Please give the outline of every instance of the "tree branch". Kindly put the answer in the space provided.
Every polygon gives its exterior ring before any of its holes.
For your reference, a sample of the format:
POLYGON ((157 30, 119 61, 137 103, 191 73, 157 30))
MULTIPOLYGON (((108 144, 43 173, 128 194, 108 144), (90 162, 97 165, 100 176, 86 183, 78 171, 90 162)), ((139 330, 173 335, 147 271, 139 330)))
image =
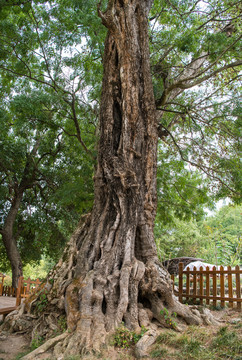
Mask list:
POLYGON ((237 67, 241 65, 242 65, 242 60, 240 60, 224 66, 203 77, 192 83, 188 84, 184 84, 183 82, 192 80, 193 79, 198 77, 199 75, 191 77, 176 83, 168 88, 167 90, 168 92, 176 88, 185 89, 187 89, 195 86, 200 84, 205 81, 213 77, 219 73, 223 72, 223 71, 233 67, 237 67))
POLYGON ((199 165, 199 164, 192 161, 184 157, 183 153, 172 134, 165 126, 161 125, 171 138, 174 144, 178 151, 181 158, 184 162, 188 163, 193 166, 200 169, 203 172, 210 178, 212 178, 216 180, 221 184, 226 187, 229 191, 237 195, 241 195, 238 193, 229 186, 219 177, 213 174, 211 174, 211 171, 215 171, 213 169, 206 166, 199 165))

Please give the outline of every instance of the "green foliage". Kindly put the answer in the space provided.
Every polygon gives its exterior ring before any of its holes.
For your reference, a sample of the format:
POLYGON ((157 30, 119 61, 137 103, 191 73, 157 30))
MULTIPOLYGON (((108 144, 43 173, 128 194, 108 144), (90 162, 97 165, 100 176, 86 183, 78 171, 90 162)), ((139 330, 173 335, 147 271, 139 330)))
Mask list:
POLYGON ((24 266, 23 271, 24 278, 26 278, 31 277, 29 278, 34 279, 38 278, 41 279, 45 279, 49 271, 54 267, 55 263, 53 260, 47 257, 42 257, 38 264, 37 263, 31 262, 24 266))
POLYGON ((172 319, 177 317, 177 314, 175 312, 171 314, 169 313, 168 309, 164 307, 160 312, 161 316, 164 318, 167 325, 172 328, 175 329, 177 328, 177 323, 173 320, 175 319, 172 319))
POLYGON ((158 171, 157 182, 158 204, 156 222, 165 225, 172 222, 174 217, 183 220, 188 220, 193 219, 200 220, 204 215, 204 207, 210 207, 213 205, 214 195, 208 193, 208 184, 207 180, 204 180, 197 170, 188 169, 183 161, 177 159, 177 154, 171 152, 169 148, 164 145, 160 146, 158 152, 158 171))
POLYGON ((59 317, 58 320, 58 326, 60 329, 61 333, 65 332, 67 329, 67 320, 65 315, 63 315, 59 317))
POLYGON ((172 343, 172 339, 177 335, 173 332, 170 331, 166 331, 162 333, 157 337, 156 342, 156 343, 161 344, 168 344, 172 343))
POLYGON ((36 338, 35 336, 31 342, 30 348, 30 352, 36 349, 43 344, 45 340, 44 338, 40 336, 36 336, 36 338))
POLYGON ((173 222, 164 226, 156 221, 155 233, 156 239, 156 243, 158 247, 158 253, 162 261, 171 258, 183 256, 201 257, 201 255, 204 251, 205 244, 205 240, 202 235, 198 223, 195 221, 182 221, 174 217, 173 222))
MULTIPOLYGON (((241 145, 240 137, 241 133, 236 124, 241 121, 241 101, 238 96, 241 86, 239 82, 241 37, 240 38, 241 27, 239 6, 236 2, 218 1, 203 3, 199 1, 154 1, 154 5, 151 11, 150 36, 151 59, 154 89, 158 106, 162 111, 160 126, 165 135, 163 139, 162 148, 167 146, 168 154, 165 158, 167 163, 175 160, 187 163, 187 173, 193 173, 196 167, 202 176, 202 184, 197 184, 193 189, 202 190, 203 195, 199 194, 197 198, 213 197, 222 198, 228 196, 239 202, 241 198, 241 166, 239 156, 241 145), (238 67, 221 69, 232 62, 237 62, 238 67), (194 69, 192 77, 188 71, 194 69), (197 61, 199 70, 195 71, 197 61)), ((178 179, 180 174, 171 167, 173 175, 166 174, 167 180, 167 189, 161 201, 167 198, 167 203, 162 204, 163 208, 174 205, 182 213, 183 204, 185 216, 190 202, 192 207, 195 199, 195 190, 192 199, 184 195, 184 186, 180 188, 178 179), (182 199, 177 203, 178 193, 182 199)), ((186 191, 192 185, 188 174, 186 191)))
POLYGON ((185 353, 189 353, 189 356, 196 356, 196 358, 201 350, 201 348, 202 342, 197 339, 192 338, 194 337, 189 338, 188 336, 184 335, 185 336, 181 336, 176 342, 176 346, 183 349, 181 350, 185 353))
MULTIPOLYGON (((13 233, 18 234, 16 238, 24 265, 30 261, 38 261, 42 253, 47 253, 55 259, 58 259, 65 244, 79 218, 81 213, 90 211, 93 200, 93 163, 86 154, 80 153, 80 145, 76 144, 54 123, 56 116, 53 116, 53 107, 59 105, 55 96, 51 97, 50 94, 32 89, 29 95, 26 85, 22 90, 20 95, 15 95, 6 100, 0 112, 0 123, 2 131, 0 135, 0 220, 0 226, 2 227, 12 204, 18 192, 23 189, 22 199, 14 225, 13 233), (80 168, 83 174, 80 178, 80 168)), ((0 261, 1 271, 9 270, 9 264, 7 260, 5 251, 1 242, 0 247, 3 254, 0 261)))
POLYGON ((181 221, 173 216, 172 223, 169 223, 165 227, 162 223, 156 222, 155 233, 159 256, 162 261, 166 259, 183 256, 189 256, 201 258, 207 262, 222 265, 229 265, 234 266, 241 263, 241 230, 241 213, 242 207, 229 205, 223 207, 212 216, 208 217, 204 220, 199 222, 193 221, 181 221))
POLYGON ((112 344, 117 347, 126 348, 128 348, 136 344, 144 334, 147 330, 146 328, 142 326, 141 328, 141 332, 138 334, 128 329, 122 324, 123 325, 118 328, 117 328, 113 337, 113 341, 112 344))
POLYGON ((38 294, 38 299, 35 304, 37 313, 42 313, 45 309, 48 304, 48 300, 47 295, 42 289, 39 295, 38 294))
POLYGON ((202 235, 206 240, 206 245, 204 251, 204 256, 211 259, 215 263, 223 265, 240 265, 241 261, 242 249, 242 242, 241 235, 242 231, 241 220, 241 216, 242 206, 230 206, 230 205, 221 208, 215 215, 208 218, 203 222, 201 229, 202 235))

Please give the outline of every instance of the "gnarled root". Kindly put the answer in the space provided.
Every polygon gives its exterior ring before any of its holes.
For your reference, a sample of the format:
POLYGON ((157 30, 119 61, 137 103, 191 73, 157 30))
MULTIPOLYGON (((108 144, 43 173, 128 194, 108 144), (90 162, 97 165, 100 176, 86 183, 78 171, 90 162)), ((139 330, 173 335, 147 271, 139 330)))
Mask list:
POLYGON ((99 351, 109 335, 123 322, 130 330, 139 332, 143 325, 149 330, 136 346, 142 348, 143 344, 153 342, 161 327, 173 328, 177 330, 181 329, 184 324, 218 324, 208 310, 199 307, 182 305, 173 294, 172 285, 169 275, 155 257, 145 262, 133 258, 132 262, 123 260, 121 268, 115 257, 104 257, 94 264, 93 269, 75 276, 73 265, 76 261, 78 250, 75 245, 81 235, 85 236, 85 224, 74 235, 67 250, 67 261, 61 260, 49 276, 46 283, 36 295, 21 306, 19 311, 8 315, 3 325, 4 330, 32 332, 32 338, 40 336, 46 339, 47 348, 54 347, 54 356, 59 359, 72 355, 93 351, 99 351), (56 341, 49 341, 60 329, 58 321, 60 315, 66 317, 68 333, 64 336, 56 338, 56 341), (42 293, 45 292, 48 304, 42 313, 38 314, 42 293), (178 314, 175 320, 170 322, 174 313, 178 314))
POLYGON ((153 343, 159 332, 159 327, 173 328, 179 331, 181 323, 193 324, 197 325, 204 324, 218 324, 207 309, 203 309, 199 311, 199 307, 183 305, 175 298, 172 292, 172 285, 166 270, 160 267, 159 263, 152 261, 145 266, 142 262, 135 260, 133 265, 109 275, 105 281, 99 274, 94 271, 90 271, 84 279, 80 278, 73 281, 66 290, 66 307, 68 328, 73 331, 63 342, 59 342, 55 347, 54 351, 54 355, 60 359, 78 353, 82 354, 89 351, 99 351, 110 333, 114 332, 116 327, 120 326, 122 321, 131 330, 138 332, 143 325, 150 330, 143 336, 143 340, 138 343, 136 347, 142 349, 144 343, 153 343), (175 312, 177 316, 174 322, 169 322, 175 312), (166 308, 166 316, 161 312, 166 308))
POLYGON ((64 339, 68 336, 68 332, 65 332, 65 333, 50 339, 47 341, 42 345, 30 353, 20 359, 23 360, 33 360, 38 358, 38 355, 42 354, 49 350, 51 348, 56 344, 64 339))
MULTIPOLYGON (((151 260, 145 264, 137 259, 131 264, 126 264, 119 270, 115 270, 105 277, 99 269, 88 271, 85 277, 81 276, 70 281, 68 286, 65 286, 65 291, 60 287, 63 298, 61 307, 57 307, 58 303, 56 296, 53 298, 55 292, 51 289, 48 295, 50 307, 39 317, 30 313, 25 314, 26 310, 35 310, 37 302, 32 301, 32 306, 21 305, 20 311, 8 315, 4 327, 13 331, 32 331, 32 338, 40 336, 46 338, 46 346, 40 346, 39 351, 31 355, 37 358, 39 354, 52 346, 55 358, 62 359, 67 356, 93 351, 99 351, 106 341, 108 336, 123 322, 131 330, 139 332, 142 326, 149 329, 137 345, 137 351, 142 352, 145 346, 154 342, 159 332, 159 327, 165 327, 180 330, 185 323, 198 325, 203 324, 218 324, 209 311, 201 307, 183 305, 177 300, 172 291, 172 285, 169 274, 156 260, 151 260), (50 340, 58 330, 58 318, 65 310, 68 331, 64 335, 50 340), (174 312, 178 316, 172 321, 174 312)), ((67 280, 63 279, 63 284, 67 280)))
POLYGON ((200 308, 196 306, 188 306, 180 303, 172 291, 172 285, 169 274, 166 271, 159 263, 151 262, 146 267, 146 273, 141 284, 141 298, 143 302, 149 310, 149 314, 161 324, 167 327, 171 327, 167 320, 168 314, 172 318, 172 314, 176 314, 178 321, 185 321, 189 325, 214 324, 218 324, 218 323, 207 309, 200 308))

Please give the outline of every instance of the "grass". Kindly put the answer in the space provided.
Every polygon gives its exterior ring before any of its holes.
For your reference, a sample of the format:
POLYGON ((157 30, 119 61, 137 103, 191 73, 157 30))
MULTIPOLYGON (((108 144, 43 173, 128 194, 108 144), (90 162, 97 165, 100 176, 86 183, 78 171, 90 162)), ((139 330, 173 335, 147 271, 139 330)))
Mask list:
POLYGON ((216 349, 216 353, 221 357, 227 354, 229 354, 229 359, 233 359, 236 360, 240 359, 242 360, 242 343, 238 336, 238 335, 237 331, 228 329, 228 326, 224 326, 219 330, 216 337, 212 342, 212 347, 216 349), (241 354, 241 356, 238 355, 241 354))
POLYGON ((22 352, 17 355, 16 356, 13 360, 19 360, 30 352, 29 349, 28 351, 22 352))
POLYGON ((195 360, 242 360, 242 345, 241 338, 238 331, 238 324, 233 326, 224 326, 218 329, 213 333, 213 329, 208 327, 204 328, 204 327, 199 328, 194 326, 188 327, 187 331, 181 334, 178 334, 174 332, 166 331, 158 337, 155 345, 150 354, 151 358, 154 359, 158 358, 160 359, 164 358, 168 360, 195 360))

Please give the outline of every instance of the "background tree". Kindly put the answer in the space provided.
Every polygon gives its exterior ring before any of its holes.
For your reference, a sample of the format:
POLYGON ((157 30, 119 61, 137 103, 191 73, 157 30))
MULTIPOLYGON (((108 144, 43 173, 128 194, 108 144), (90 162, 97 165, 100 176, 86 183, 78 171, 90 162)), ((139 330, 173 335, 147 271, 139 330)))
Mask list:
POLYGON ((156 242, 158 250, 158 254, 161 261, 164 261, 168 259, 179 257, 188 257, 203 258, 205 250, 207 243, 207 238, 206 241, 202 233, 198 223, 194 220, 185 221, 174 217, 173 222, 166 225, 167 226, 156 224, 155 232, 156 242))
POLYGON ((190 256, 204 259, 207 262, 218 265, 233 266, 240 265, 241 251, 241 205, 234 206, 229 205, 223 207, 218 211, 211 215, 199 221, 193 220, 181 220, 174 215, 171 222, 165 225, 156 220, 155 229, 155 234, 158 251, 161 261, 171 258, 183 256, 190 256))
POLYGON ((76 167, 80 167, 82 163, 82 157, 62 131, 54 126, 48 128, 46 124, 55 113, 48 110, 53 106, 52 99, 46 94, 32 90, 26 93, 22 90, 21 95, 15 95, 11 100, 6 101, 1 110, 1 136, 0 140, 1 152, 0 164, 1 184, 0 188, 1 234, 5 250, 2 257, 2 271, 7 269, 8 264, 4 255, 5 251, 11 265, 13 286, 16 287, 18 278, 22 273, 22 261, 40 260, 41 254, 46 252, 57 260, 65 243, 73 228, 79 214, 89 210, 92 202, 92 185, 91 181, 92 165, 87 163, 83 164, 83 177, 77 181, 77 171, 76 167), (56 208, 59 196, 63 197, 56 208), (75 191, 75 199, 72 198, 75 191), (68 185, 68 192, 65 190, 68 185), (56 242, 58 238, 58 246, 56 242))
POLYGON ((204 254, 206 258, 210 258, 213 263, 220 265, 220 264, 225 265, 229 264, 233 266, 241 264, 241 254, 242 248, 241 233, 242 229, 241 225, 242 213, 242 206, 233 206, 229 205, 223 207, 213 216, 207 218, 203 223, 201 229, 201 233, 205 240, 205 244, 204 254))
POLYGON ((241 186, 238 153, 240 145, 238 139, 239 133, 238 129, 240 121, 240 107, 239 92, 241 75, 239 71, 241 63, 239 49, 241 42, 239 4, 233 1, 223 2, 212 1, 206 6, 201 2, 196 3, 165 1, 157 1, 154 5, 153 25, 151 33, 151 58, 156 105, 159 110, 158 115, 161 119, 159 127, 159 135, 164 142, 163 146, 188 164, 190 169, 199 168, 209 181, 211 178, 210 188, 213 195, 222 196, 230 195, 235 199, 240 197, 241 186), (230 27, 230 32, 226 31, 226 26, 230 27))

